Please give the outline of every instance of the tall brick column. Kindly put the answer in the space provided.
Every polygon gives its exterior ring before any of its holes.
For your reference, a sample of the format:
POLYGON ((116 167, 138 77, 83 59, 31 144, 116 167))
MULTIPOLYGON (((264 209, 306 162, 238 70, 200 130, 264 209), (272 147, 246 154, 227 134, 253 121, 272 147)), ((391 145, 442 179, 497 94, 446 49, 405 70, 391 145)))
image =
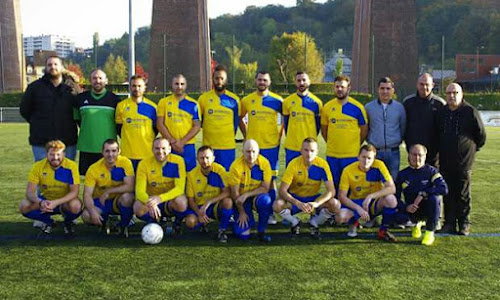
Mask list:
POLYGON ((150 90, 164 91, 164 78, 166 78, 167 90, 171 88, 171 78, 178 73, 184 74, 187 78, 189 91, 205 91, 211 88, 210 79, 210 49, 209 24, 207 10, 207 0, 154 0, 151 30, 151 37, 149 69, 150 76, 148 86, 150 90), (166 49, 164 43, 164 33, 166 37, 166 49), (164 64, 166 64, 166 77, 164 71, 164 64))
POLYGON ((21 20, 20 15, 20 5, 19 0, 3 0, 0 10, 0 92, 21 91, 25 90, 26 81, 24 61, 21 20))
POLYGON ((381 77, 388 76, 395 81, 397 93, 401 96, 410 93, 416 89, 415 85, 418 74, 418 53, 416 33, 416 16, 417 10, 415 0, 356 0, 355 23, 353 42, 352 84, 355 91, 369 92, 372 81, 372 53, 373 55, 373 82, 375 86, 381 77))

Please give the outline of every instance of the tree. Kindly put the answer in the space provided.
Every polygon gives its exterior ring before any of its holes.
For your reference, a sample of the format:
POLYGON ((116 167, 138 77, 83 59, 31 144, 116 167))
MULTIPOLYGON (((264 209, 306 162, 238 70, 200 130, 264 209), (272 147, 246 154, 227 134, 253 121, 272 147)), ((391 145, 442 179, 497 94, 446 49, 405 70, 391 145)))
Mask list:
POLYGON ((291 34, 285 33, 280 37, 274 36, 271 41, 271 48, 269 56, 270 71, 272 78, 279 78, 284 83, 294 82, 295 75, 297 71, 306 71, 312 82, 320 82, 324 76, 324 66, 321 55, 316 46, 314 39, 310 36, 302 32, 296 32, 291 34))
MULTIPOLYGON (((230 72, 232 72, 234 67, 235 77, 235 82, 243 82, 247 86, 252 86, 254 81, 254 77, 257 71, 258 65, 256 61, 244 64, 241 61, 243 50, 238 48, 237 46, 232 47, 226 47, 225 49, 229 57, 231 67, 230 72)), ((232 79, 232 74, 228 74, 228 77, 232 79)))
POLYGON ((136 62, 135 67, 135 75, 139 75, 143 77, 147 83, 148 77, 149 79, 149 74, 145 71, 141 63, 140 62, 136 62))
POLYGON ((127 81, 128 72, 125 62, 121 56, 117 56, 115 60, 114 54, 110 54, 105 62, 103 70, 107 75, 109 83, 120 84, 127 81))
POLYGON ((78 76, 80 81, 78 82, 81 84, 85 84, 86 80, 86 78, 81 68, 78 64, 69 63, 66 68, 68 70, 74 73, 78 76))

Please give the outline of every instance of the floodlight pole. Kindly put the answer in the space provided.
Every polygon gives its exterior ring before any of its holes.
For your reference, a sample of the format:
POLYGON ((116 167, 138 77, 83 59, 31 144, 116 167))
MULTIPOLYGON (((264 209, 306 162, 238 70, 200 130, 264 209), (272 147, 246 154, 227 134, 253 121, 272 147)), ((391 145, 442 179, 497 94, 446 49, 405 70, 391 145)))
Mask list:
POLYGON ((133 0, 129 0, 129 57, 128 64, 129 70, 128 69, 129 80, 135 73, 135 39, 134 35, 133 18, 133 8, 132 4, 133 0))

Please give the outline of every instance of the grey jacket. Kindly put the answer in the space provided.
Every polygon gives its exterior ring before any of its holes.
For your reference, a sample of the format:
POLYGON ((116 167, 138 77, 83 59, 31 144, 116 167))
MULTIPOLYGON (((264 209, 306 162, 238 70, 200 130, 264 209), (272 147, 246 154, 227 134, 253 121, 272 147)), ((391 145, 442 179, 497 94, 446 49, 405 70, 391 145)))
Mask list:
POLYGON ((368 143, 373 144, 377 149, 388 150, 399 147, 404 137, 406 126, 406 114, 404 106, 399 102, 395 100, 390 101, 385 110, 380 100, 376 99, 366 104, 365 108, 369 119, 368 125, 369 127, 367 139, 368 143))

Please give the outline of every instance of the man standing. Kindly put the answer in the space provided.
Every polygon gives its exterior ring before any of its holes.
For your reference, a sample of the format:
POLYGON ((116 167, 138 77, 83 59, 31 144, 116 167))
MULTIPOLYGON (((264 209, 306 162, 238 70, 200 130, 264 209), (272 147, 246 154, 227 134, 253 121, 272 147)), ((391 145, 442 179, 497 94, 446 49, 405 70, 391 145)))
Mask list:
POLYGON ((432 93, 434 86, 433 78, 430 74, 424 73, 418 78, 417 85, 417 93, 408 96, 402 101, 405 108, 407 119, 406 130, 404 136, 407 152, 415 144, 423 144, 428 150, 426 163, 438 168, 439 163, 437 154, 438 150, 437 132, 436 131, 437 125, 436 121, 438 110, 443 107, 446 103, 442 98, 432 93))
POLYGON ((272 177, 272 172, 269 162, 266 158, 259 154, 259 147, 256 141, 251 139, 244 142, 243 149, 243 155, 232 163, 230 170, 228 182, 230 186, 232 198, 237 208, 234 213, 236 221, 234 227, 234 234, 241 239, 248 239, 250 235, 250 230, 255 224, 253 213, 253 208, 258 212, 258 223, 257 228, 259 240, 265 242, 271 242, 271 237, 265 234, 269 217, 273 213, 271 199, 268 193, 272 177))
POLYGON ((78 198, 80 179, 77 166, 75 162, 65 157, 65 146, 63 142, 57 140, 46 143, 46 158, 39 161, 34 164, 30 172, 26 192, 26 197, 20 204, 20 212, 26 217, 41 222, 38 227, 42 230, 42 234, 51 234, 54 222, 50 215, 57 214, 62 214, 64 217, 64 233, 71 236, 74 232, 71 224, 80 214, 82 206, 78 198))
POLYGON ((84 199, 85 208, 82 214, 82 218, 85 223, 100 226, 109 234, 110 230, 108 219, 109 215, 120 215, 121 219, 118 225, 119 234, 128 237, 128 226, 133 216, 132 205, 134 198, 134 171, 131 161, 127 158, 120 155, 120 147, 116 140, 109 139, 104 142, 102 148, 102 158, 90 166, 85 176, 84 199))
POLYGON ((187 83, 186 79, 182 74, 178 74, 172 80, 172 88, 173 94, 165 98, 161 99, 158 105, 157 121, 156 125, 162 136, 168 140, 172 148, 172 153, 182 156, 184 158, 187 172, 189 172, 196 167, 195 138, 200 129, 200 116, 198 106, 198 102, 187 95, 186 94, 187 83))
POLYGON ((405 131, 406 123, 406 115, 404 107, 400 102, 392 99, 394 92, 394 82, 388 77, 384 77, 379 80, 378 87, 378 99, 372 101, 366 104, 365 108, 368 116, 369 122, 367 142, 373 145, 377 148, 377 158, 385 163, 392 177, 396 178, 399 171, 400 161, 400 155, 399 146, 402 142, 405 131))
POLYGON ((115 122, 117 125, 117 133, 121 136, 122 154, 131 160, 135 171, 139 161, 151 155, 152 144, 157 134, 156 128, 157 108, 156 104, 150 100, 144 97, 146 86, 144 78, 138 75, 134 75, 130 80, 131 97, 120 102, 117 107, 115 117, 115 122))
POLYGON ((365 109, 361 103, 349 96, 350 88, 350 77, 343 75, 335 77, 335 89, 336 97, 328 102, 323 109, 321 115, 321 132, 324 139, 327 143, 326 157, 331 170, 335 186, 338 189, 341 176, 343 169, 350 164, 356 161, 361 144, 365 140, 367 133, 367 118, 365 109))
POLYGON ((440 171, 448 185, 449 189, 449 193, 444 198, 444 208, 445 222, 441 232, 450 233, 455 233, 457 229, 456 227, 458 221, 458 234, 463 235, 468 235, 470 231, 471 185, 471 177, 472 169, 476 152, 485 144, 486 138, 486 133, 479 112, 472 106, 463 99, 463 92, 461 86, 456 83, 450 83, 446 89, 446 99, 447 105, 438 112, 437 128, 439 143, 439 148, 440 171))
POLYGON ((214 89, 204 93, 199 97, 198 101, 202 115, 203 139, 203 145, 211 146, 214 150, 215 156, 215 161, 223 166, 227 171, 235 158, 235 136, 240 118, 241 110, 239 97, 226 89, 227 83, 227 72, 224 66, 219 65, 215 69, 213 75, 213 81, 214 89))
POLYGON ((410 166, 404 169, 398 174, 396 182, 396 197, 401 204, 401 208, 410 215, 410 219, 417 225, 412 228, 412 236, 419 239, 422 235, 421 229, 422 223, 416 221, 426 221, 426 231, 421 243, 428 246, 432 245, 435 239, 434 235, 440 216, 440 196, 447 194, 448 190, 446 183, 437 169, 425 163, 427 150, 424 145, 414 144, 409 150, 408 162, 410 166), (401 199, 404 198, 404 203, 401 199))
POLYGON ((180 223, 187 208, 187 199, 184 193, 186 182, 186 174, 184 160, 178 155, 171 153, 171 148, 166 138, 156 138, 153 143, 153 156, 148 157, 140 162, 137 170, 136 183, 136 201, 134 205, 134 212, 138 218, 148 223, 159 221, 163 217, 176 217, 176 225, 174 229, 175 234, 180 234, 180 223))
MULTIPOLYGON (((269 194, 273 202, 276 200, 276 185, 275 180, 278 174, 279 160, 279 148, 283 126, 278 129, 278 118, 282 112, 282 97, 269 91, 271 80, 269 73, 266 71, 260 71, 256 74, 255 81, 257 87, 257 91, 243 98, 241 103, 242 111, 242 118, 248 114, 248 125, 241 121, 241 127, 246 139, 254 139, 258 143, 260 150, 260 154, 264 156, 270 163, 273 174, 273 179, 271 188, 269 194)), ((275 224, 276 220, 271 216, 269 224, 275 224)))
POLYGON ((317 157, 318 151, 318 146, 317 141, 313 138, 306 138, 303 142, 301 150, 301 156, 292 160, 287 167, 283 176, 280 188, 280 194, 281 198, 275 202, 273 209, 292 225, 292 235, 298 235, 300 232, 300 221, 294 214, 301 212, 311 215, 309 223, 311 224, 311 236, 316 239, 320 238, 319 226, 340 210, 340 202, 334 198, 335 194, 335 189, 329 167, 326 161, 321 158, 317 157), (323 181, 326 189, 321 195, 320 190, 323 181))
POLYGON ((106 90, 106 85, 108 82, 106 74, 100 69, 94 69, 90 75, 91 90, 80 94, 76 98, 75 106, 78 111, 76 118, 79 122, 80 129, 77 146, 79 153, 79 170, 81 175, 84 175, 90 166, 102 157, 102 145, 106 139, 116 139, 115 112, 116 107, 120 100, 118 96, 113 93, 106 90))
POLYGON ((20 104, 20 112, 23 117, 30 125, 30 133, 29 142, 32 147, 35 162, 45 158, 46 152, 44 145, 49 141, 59 139, 66 145, 66 157, 72 160, 76 158, 77 128, 76 124, 73 118, 73 109, 74 95, 76 95, 69 85, 64 82, 63 69, 63 63, 61 58, 57 56, 51 56, 46 60, 45 75, 40 79, 32 83, 27 87, 20 104))
POLYGON ((233 212, 233 202, 230 196, 229 186, 227 184, 227 175, 225 169, 219 164, 214 162, 214 156, 213 151, 210 146, 203 146, 198 149, 197 158, 199 164, 193 171, 188 174, 186 192, 190 209, 187 211, 186 222, 187 227, 194 228, 199 225, 204 226, 209 223, 211 219, 219 219, 219 228, 217 238, 219 242, 226 243, 228 239, 226 232, 233 212))
POLYGON ((310 83, 309 75, 304 72, 300 71, 296 73, 296 79, 295 84, 297 88, 297 92, 289 96, 284 100, 283 105, 284 128, 286 133, 285 145, 286 165, 293 159, 299 156, 303 140, 309 137, 317 138, 320 128, 320 116, 323 105, 321 100, 309 91, 310 83))

